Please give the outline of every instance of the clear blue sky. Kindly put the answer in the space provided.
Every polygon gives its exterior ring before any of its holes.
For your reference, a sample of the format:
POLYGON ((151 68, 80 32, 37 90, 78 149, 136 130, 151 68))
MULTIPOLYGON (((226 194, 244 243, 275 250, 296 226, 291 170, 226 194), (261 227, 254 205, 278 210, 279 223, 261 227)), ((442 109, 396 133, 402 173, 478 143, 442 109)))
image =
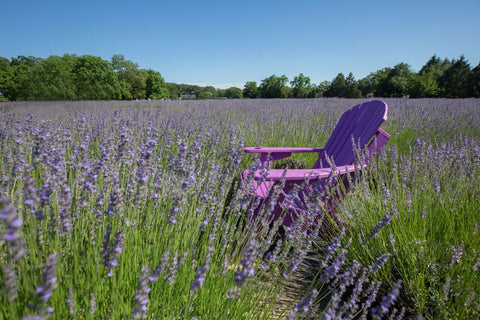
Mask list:
POLYGON ((241 87, 248 81, 259 82, 270 75, 285 75, 291 80, 300 73, 310 77, 313 84, 332 79, 340 72, 346 75, 351 71, 357 80, 383 67, 391 67, 400 62, 406 62, 417 72, 434 53, 441 58, 458 59, 463 53, 473 68, 480 62, 480 0, 457 0, 453 1, 435 0, 396 1, 386 0, 319 0, 271 1, 253 0, 232 1, 190 0, 150 1, 115 1, 25 0, 20 2, 4 1, 0 6, 0 57, 10 58, 21 55, 45 58, 52 55, 74 54, 99 56, 108 61, 115 54, 122 54, 141 68, 159 71, 167 82, 201 84, 221 88, 235 85, 241 87))

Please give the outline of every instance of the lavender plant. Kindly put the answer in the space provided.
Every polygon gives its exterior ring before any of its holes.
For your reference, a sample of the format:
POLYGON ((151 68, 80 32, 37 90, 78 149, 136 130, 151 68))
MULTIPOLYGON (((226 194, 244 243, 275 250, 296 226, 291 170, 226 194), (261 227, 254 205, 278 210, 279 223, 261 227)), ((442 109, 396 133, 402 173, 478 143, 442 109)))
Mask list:
MULTIPOLYGON (((341 113, 361 101, 336 99, 306 100, 173 101, 115 102, 38 102, 4 103, 0 106, 0 287, 0 318, 83 318, 87 319, 110 318, 258 319, 306 317, 383 318, 419 315, 425 318, 474 318, 479 314, 478 271, 480 263, 477 220, 479 190, 474 181, 479 178, 479 127, 478 100, 414 100, 398 99, 386 100, 390 107, 385 129, 393 135, 390 144, 355 184, 355 189, 341 202, 338 211, 349 227, 336 242, 321 244, 315 267, 310 270, 312 284, 289 291, 296 275, 307 272, 304 266, 316 249, 317 240, 296 225, 286 230, 283 237, 275 241, 280 225, 263 218, 250 225, 253 208, 259 204, 261 217, 268 217, 274 203, 258 203, 249 196, 247 181, 232 188, 235 179, 245 167, 255 170, 255 163, 243 155, 243 146, 322 147, 327 140, 341 113), (294 297, 285 303, 285 295, 294 297)), ((285 165, 310 167, 316 160, 315 155, 303 154, 285 165)), ((305 219, 321 210, 321 204, 313 199, 305 199, 305 219)), ((272 200, 280 196, 281 189, 276 188, 272 200)), ((298 198, 294 192, 287 197, 292 201, 298 198)))

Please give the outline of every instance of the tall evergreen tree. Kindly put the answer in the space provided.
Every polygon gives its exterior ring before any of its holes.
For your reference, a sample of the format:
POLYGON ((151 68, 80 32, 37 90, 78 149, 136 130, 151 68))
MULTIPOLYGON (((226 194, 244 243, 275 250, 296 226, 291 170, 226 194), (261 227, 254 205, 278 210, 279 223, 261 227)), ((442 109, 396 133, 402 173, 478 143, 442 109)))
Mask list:
POLYGON ((351 71, 345 80, 345 91, 343 97, 348 98, 360 98, 362 95, 360 90, 358 89, 357 84, 351 71))
POLYGON ((462 98, 467 97, 469 89, 468 88, 469 79, 471 70, 468 62, 463 55, 457 60, 453 60, 451 65, 444 73, 440 79, 440 85, 443 97, 456 98, 462 98))
POLYGON ((480 62, 473 70, 472 68, 468 82, 468 95, 472 97, 480 98, 480 62))
POLYGON ((329 88, 325 91, 324 96, 329 97, 343 97, 346 91, 346 81, 345 77, 343 73, 339 73, 332 81, 329 88))

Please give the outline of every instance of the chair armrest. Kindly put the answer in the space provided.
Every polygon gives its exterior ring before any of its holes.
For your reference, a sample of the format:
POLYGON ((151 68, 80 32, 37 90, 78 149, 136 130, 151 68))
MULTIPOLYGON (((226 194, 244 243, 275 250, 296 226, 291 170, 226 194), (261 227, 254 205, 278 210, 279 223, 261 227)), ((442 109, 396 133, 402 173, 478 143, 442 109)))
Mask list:
MULTIPOLYGON (((255 172, 255 179, 265 179, 268 181, 278 181, 282 180, 283 175, 285 174, 285 181, 295 181, 302 182, 308 177, 310 181, 312 180, 325 179, 329 177, 331 173, 332 169, 330 168, 323 168, 321 169, 273 169, 268 171, 268 175, 263 178, 259 170, 255 172)), ((340 166, 335 168, 334 176, 338 176, 343 175, 347 173, 355 172, 355 170, 359 170, 367 166, 365 165, 357 165, 357 169, 354 165, 347 165, 345 166, 340 166)))
POLYGON ((244 148, 244 153, 261 153, 259 154, 269 153, 273 154, 274 153, 309 153, 320 152, 324 149, 322 148, 302 148, 282 147, 248 147, 244 148))
POLYGON ((245 153, 256 153, 261 154, 260 160, 264 163, 267 159, 267 156, 270 154, 269 160, 277 160, 285 158, 290 157, 292 153, 317 153, 321 152, 324 148, 305 148, 283 147, 247 147, 243 149, 245 153))

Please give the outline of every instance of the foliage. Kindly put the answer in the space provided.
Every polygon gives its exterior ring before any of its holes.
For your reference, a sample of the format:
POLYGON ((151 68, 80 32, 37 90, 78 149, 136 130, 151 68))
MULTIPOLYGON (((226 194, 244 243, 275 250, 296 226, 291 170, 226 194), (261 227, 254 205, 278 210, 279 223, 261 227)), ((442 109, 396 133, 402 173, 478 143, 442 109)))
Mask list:
POLYGON ((30 69, 31 70, 23 83, 23 95, 19 96, 21 100, 73 100, 76 96, 73 74, 74 63, 76 58, 74 56, 64 55, 63 57, 55 56, 51 56, 44 60, 42 60, 30 69))
POLYGON ((438 83, 435 80, 433 73, 426 72, 421 74, 414 74, 410 79, 408 94, 413 98, 428 97, 434 97, 438 95, 439 91, 438 83))
POLYGON ((469 84, 469 96, 474 96, 472 97, 480 98, 480 62, 472 71, 470 75, 469 84))
POLYGON ((434 97, 478 97, 480 84, 477 68, 472 69, 463 55, 457 60, 441 59, 434 54, 418 72, 412 71, 410 66, 404 62, 372 72, 362 79, 356 80, 351 72, 346 76, 341 72, 331 81, 326 81, 316 84, 311 83, 310 78, 301 73, 289 81, 285 75, 280 76, 272 75, 262 80, 258 87, 256 81, 247 81, 240 95, 238 88, 219 89, 212 86, 202 86, 187 84, 166 83, 158 71, 140 69, 137 63, 127 60, 123 55, 115 54, 109 62, 115 74, 114 79, 105 72, 99 64, 102 59, 96 56, 97 63, 87 64, 81 68, 84 75, 76 75, 74 68, 88 56, 79 57, 75 55, 51 56, 45 59, 29 56, 20 56, 10 59, 0 58, 0 90, 3 100, 11 101, 20 100, 62 100, 121 99, 125 100, 140 99, 182 99, 301 98, 332 97, 355 98, 371 96, 386 97, 413 97, 417 98, 434 97), (97 73, 104 76, 94 83, 88 77, 97 73), (93 68, 88 71, 84 68, 93 68))
POLYGON ((2 101, 1 99, 10 100, 13 94, 14 86, 15 88, 14 81, 14 72, 9 60, 5 58, 0 58, 0 91, 2 95, 0 96, 0 101, 2 101))
POLYGON ((468 96, 468 91, 470 71, 470 66, 463 55, 457 60, 453 60, 450 67, 446 70, 439 80, 442 91, 442 95, 446 97, 452 98, 456 97, 463 98, 468 96))
POLYGON ((316 96, 315 88, 312 85, 309 77, 304 76, 301 72, 298 76, 294 77, 293 81, 290 82, 292 87, 292 97, 295 98, 315 98, 316 96))
POLYGON ((176 84, 172 83, 165 83, 165 87, 168 91, 168 96, 173 100, 177 100, 179 97, 179 90, 176 84))
POLYGON ((165 85, 165 82, 160 73, 156 71, 149 69, 151 70, 147 70, 147 77, 145 81, 145 90, 147 98, 156 100, 161 99, 168 99, 170 96, 169 92, 165 85))
POLYGON ((73 76, 73 80, 76 90, 76 97, 81 100, 86 100, 90 99, 95 100, 112 100, 120 98, 121 85, 116 75, 108 62, 98 57, 86 55, 80 57, 76 60, 72 70, 73 76))
POLYGON ((284 75, 280 76, 272 75, 264 79, 263 79, 259 87, 260 94, 262 98, 283 98, 287 97, 286 90, 286 85, 288 78, 284 75))
POLYGON ((244 86, 243 93, 243 97, 248 98, 260 98, 260 92, 257 86, 257 83, 253 81, 249 81, 251 82, 247 82, 244 86))
POLYGON ((240 99, 243 97, 243 93, 242 89, 235 87, 230 87, 225 90, 225 92, 224 96, 229 99, 240 99))
POLYGON ((64 55, 63 57, 51 56, 45 59, 21 56, 9 60, 4 58, 0 58, 0 88, 4 99, 12 101, 19 100, 102 100, 131 99, 136 98, 143 99, 147 98, 147 90, 150 98, 159 99, 169 97, 169 93, 166 89, 164 80, 158 72, 147 70, 139 69, 137 64, 125 59, 123 55, 114 55, 110 63, 98 57, 88 56, 64 55))

